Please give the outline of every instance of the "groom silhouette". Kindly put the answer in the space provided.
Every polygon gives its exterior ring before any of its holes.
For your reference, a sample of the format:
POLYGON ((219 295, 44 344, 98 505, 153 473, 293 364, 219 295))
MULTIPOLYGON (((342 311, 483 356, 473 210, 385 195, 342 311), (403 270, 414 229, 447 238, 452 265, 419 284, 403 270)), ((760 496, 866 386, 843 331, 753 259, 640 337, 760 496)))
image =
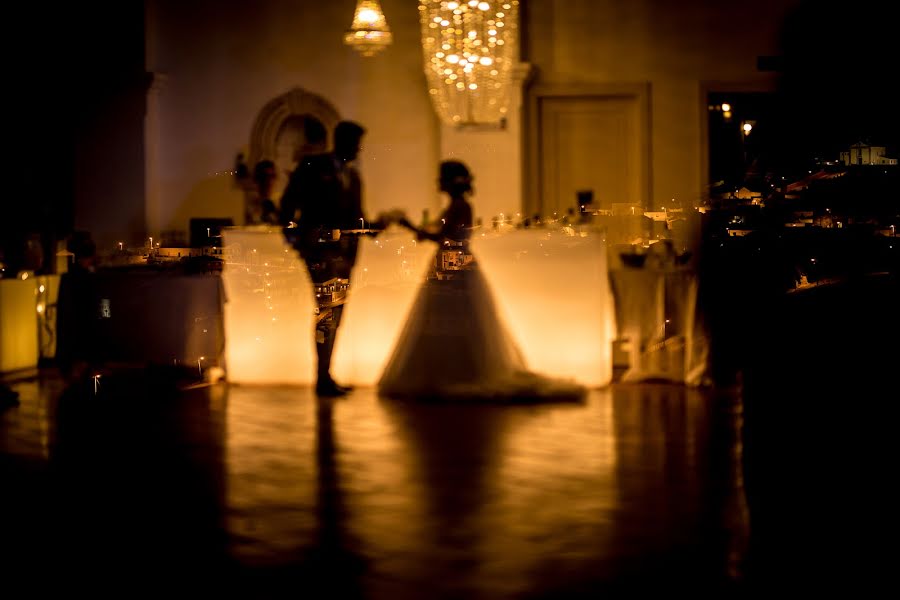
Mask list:
POLYGON ((334 129, 334 151, 306 156, 292 173, 281 200, 280 219, 288 239, 304 260, 312 280, 319 310, 315 330, 317 361, 316 393, 320 396, 338 396, 346 394, 352 388, 337 384, 331 376, 330 369, 336 335, 342 316, 345 293, 349 288, 351 272, 357 258, 358 236, 351 234, 341 235, 341 231, 359 229, 361 222, 369 222, 364 217, 361 200, 362 188, 359 172, 352 163, 358 156, 365 129, 354 121, 340 121, 334 129))

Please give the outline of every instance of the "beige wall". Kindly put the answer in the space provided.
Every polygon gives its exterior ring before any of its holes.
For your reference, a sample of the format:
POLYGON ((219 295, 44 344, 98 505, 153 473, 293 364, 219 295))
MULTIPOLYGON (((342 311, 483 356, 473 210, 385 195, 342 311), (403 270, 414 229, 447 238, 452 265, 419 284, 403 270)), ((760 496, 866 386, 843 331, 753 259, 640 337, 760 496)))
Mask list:
POLYGON ((731 2, 642 0, 623 2, 616 0, 536 0, 528 2, 524 26, 527 38, 524 58, 535 67, 534 83, 542 88, 641 83, 650 83, 650 207, 668 205, 672 197, 688 205, 697 203, 703 193, 702 162, 706 160, 702 121, 705 102, 700 90, 706 82, 728 82, 728 89, 739 90, 743 86, 755 90, 772 81, 772 74, 757 72, 757 56, 778 55, 778 35, 785 13, 798 2, 789 0, 740 0, 731 2))
POLYGON ((151 100, 147 123, 147 214, 150 233, 168 229, 187 229, 189 218, 200 216, 242 218, 242 195, 233 187, 230 172, 236 153, 247 148, 255 117, 268 101, 298 86, 323 97, 337 109, 342 118, 357 120, 368 129, 361 158, 366 209, 370 215, 394 207, 404 207, 416 218, 426 206, 434 212, 439 202, 435 184, 439 155, 438 122, 430 106, 422 66, 417 5, 409 0, 382 0, 382 6, 394 36, 394 44, 376 57, 364 58, 342 43, 343 32, 351 26, 355 0, 259 0, 251 3, 181 2, 170 0, 148 1, 147 70, 165 74, 165 80, 151 100))
MULTIPOLYGON (((522 169, 531 151, 528 114, 521 122, 514 108, 506 131, 456 131, 440 125, 430 105, 422 65, 418 17, 415 0, 382 0, 382 5, 394 36, 394 44, 375 58, 363 58, 342 44, 342 32, 350 26, 355 0, 262 0, 244 5, 166 0, 148 1, 148 70, 165 74, 165 82, 151 93, 147 123, 147 222, 151 234, 170 228, 186 229, 190 216, 231 216, 240 221, 242 200, 229 175, 236 152, 247 149, 253 121, 265 103, 297 86, 323 96, 346 118, 358 120, 369 129, 361 159, 368 214, 395 207, 405 208, 416 221, 425 207, 434 216, 443 201, 434 189, 438 160, 451 156, 469 162, 476 177, 475 213, 487 222, 494 214, 522 209, 522 196, 531 193, 522 169)), ((777 35, 786 11, 797 2, 788 0, 703 1, 532 0, 523 3, 523 60, 534 65, 532 81, 524 87, 527 111, 531 90, 649 83, 648 204, 658 208, 672 201, 694 205, 702 197, 706 150, 702 90, 724 85, 734 90, 772 85, 772 74, 756 71, 757 56, 778 54, 777 35)))

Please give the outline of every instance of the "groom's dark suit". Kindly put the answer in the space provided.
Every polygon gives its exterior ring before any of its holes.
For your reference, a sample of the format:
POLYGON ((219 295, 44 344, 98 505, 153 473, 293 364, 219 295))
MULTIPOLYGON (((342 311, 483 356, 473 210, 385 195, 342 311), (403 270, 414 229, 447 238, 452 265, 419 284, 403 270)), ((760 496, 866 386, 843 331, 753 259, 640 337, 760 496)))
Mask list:
POLYGON ((309 266, 313 281, 322 282, 334 277, 348 278, 356 259, 358 240, 357 236, 343 236, 338 240, 333 240, 332 230, 360 229, 363 216, 361 200, 361 183, 358 171, 353 166, 342 161, 332 153, 306 156, 292 174, 281 201, 281 221, 284 226, 292 221, 297 224, 296 231, 288 232, 294 239, 294 245, 309 266))
MULTIPOLYGON (((305 261, 314 286, 336 278, 349 280, 357 256, 358 240, 357 235, 333 235, 335 230, 359 229, 363 218, 361 199, 361 183, 358 171, 333 153, 306 156, 292 174, 281 200, 281 223, 287 227, 293 221, 297 226, 285 229, 286 236, 305 261)), ((343 304, 325 308, 320 312, 316 330, 316 344, 318 364, 317 393, 334 396, 342 392, 330 376, 330 366, 337 329, 341 320, 343 304)))

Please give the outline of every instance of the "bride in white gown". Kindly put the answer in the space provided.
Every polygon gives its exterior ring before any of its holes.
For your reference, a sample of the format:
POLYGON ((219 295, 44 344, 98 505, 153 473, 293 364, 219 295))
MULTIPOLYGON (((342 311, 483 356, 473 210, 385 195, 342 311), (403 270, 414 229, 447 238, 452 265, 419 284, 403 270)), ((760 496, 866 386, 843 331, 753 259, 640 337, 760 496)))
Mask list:
POLYGON ((517 400, 572 400, 584 398, 585 388, 571 381, 550 378, 528 371, 521 353, 499 318, 488 286, 468 247, 472 224, 472 208, 465 196, 472 191, 470 174, 463 162, 443 161, 440 170, 440 189, 449 195, 450 203, 441 216, 440 227, 437 231, 416 228, 403 218, 400 223, 416 232, 419 238, 436 241, 439 245, 433 266, 413 305, 406 324, 378 383, 379 392, 385 396, 415 398, 517 400))

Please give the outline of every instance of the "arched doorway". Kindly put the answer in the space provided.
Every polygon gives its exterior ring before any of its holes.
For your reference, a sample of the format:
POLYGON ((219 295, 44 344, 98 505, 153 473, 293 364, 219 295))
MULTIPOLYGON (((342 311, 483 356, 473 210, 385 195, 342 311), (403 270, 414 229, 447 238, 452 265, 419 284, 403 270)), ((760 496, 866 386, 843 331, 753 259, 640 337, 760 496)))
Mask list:
POLYGON ((272 160, 276 166, 276 179, 273 186, 273 198, 279 199, 287 182, 289 175, 299 159, 306 154, 328 150, 328 137, 326 133, 332 131, 340 119, 340 115, 331 103, 320 96, 300 88, 295 88, 268 102, 257 116, 251 134, 248 162, 251 170, 261 160, 272 160))
POLYGON ((325 125, 316 117, 312 115, 292 115, 283 122, 276 135, 275 146, 275 152, 271 159, 275 164, 277 175, 273 196, 279 199, 289 177, 303 156, 311 153, 324 152, 327 148, 327 138, 325 125))

